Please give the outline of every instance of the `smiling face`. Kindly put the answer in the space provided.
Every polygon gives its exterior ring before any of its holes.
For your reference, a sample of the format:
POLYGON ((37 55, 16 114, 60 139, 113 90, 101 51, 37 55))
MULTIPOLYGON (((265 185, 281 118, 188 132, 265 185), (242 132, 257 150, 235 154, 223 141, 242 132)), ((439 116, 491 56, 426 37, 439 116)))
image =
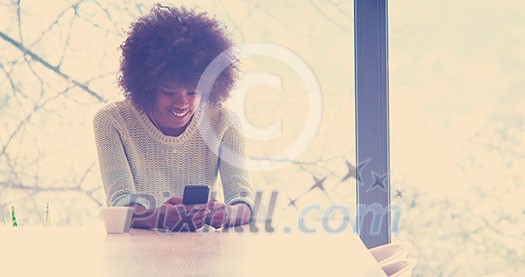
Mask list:
POLYGON ((201 102, 201 94, 193 90, 177 87, 171 84, 170 85, 162 86, 157 89, 155 100, 151 115, 155 123, 158 124, 162 132, 167 135, 177 136, 183 133, 187 125, 198 108, 201 102))

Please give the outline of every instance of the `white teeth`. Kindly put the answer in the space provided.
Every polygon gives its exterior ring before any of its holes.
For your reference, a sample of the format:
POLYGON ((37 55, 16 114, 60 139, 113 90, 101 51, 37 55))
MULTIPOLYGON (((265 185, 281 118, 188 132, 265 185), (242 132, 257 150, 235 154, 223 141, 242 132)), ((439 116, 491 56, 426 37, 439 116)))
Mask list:
POLYGON ((178 117, 182 117, 186 115, 189 111, 189 110, 184 111, 186 112, 179 113, 175 112, 172 110, 169 111, 174 115, 178 117))

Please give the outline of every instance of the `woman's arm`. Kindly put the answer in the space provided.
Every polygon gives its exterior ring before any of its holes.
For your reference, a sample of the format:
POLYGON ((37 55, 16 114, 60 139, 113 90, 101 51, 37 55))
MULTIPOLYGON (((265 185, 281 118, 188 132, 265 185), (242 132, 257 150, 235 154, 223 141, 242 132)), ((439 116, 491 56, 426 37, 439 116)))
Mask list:
POLYGON ((144 198, 135 196, 136 192, 130 167, 124 149, 122 134, 119 132, 122 130, 117 127, 118 123, 113 113, 117 107, 113 106, 107 106, 98 111, 93 120, 93 124, 96 144, 101 175, 106 196, 106 202, 108 206, 125 206, 134 203, 138 203, 147 208, 150 203, 144 198))
POLYGON ((245 160, 246 159, 244 150, 245 144, 240 124, 236 117, 230 113, 232 123, 226 131, 222 139, 220 147, 220 157, 219 170, 223 187, 225 203, 231 207, 228 223, 230 225, 240 225, 250 223, 251 218, 254 213, 253 209, 255 194, 254 190, 248 179, 245 160))
POLYGON ((243 203, 237 203, 232 205, 231 206, 231 213, 228 218, 227 223, 228 226, 233 226, 242 225, 250 223, 251 211, 250 207, 247 204, 243 203))
POLYGON ((243 203, 238 203, 231 205, 227 205, 223 203, 212 201, 207 205, 211 212, 207 215, 206 222, 208 224, 215 228, 236 226, 241 225, 247 224, 250 222, 251 214, 251 210, 247 204, 243 203))
POLYGON ((146 229, 153 228, 159 228, 159 222, 163 222, 159 218, 160 214, 158 209, 148 209, 140 205, 136 204, 130 204, 129 206, 134 208, 131 227, 136 228, 142 228, 146 229))

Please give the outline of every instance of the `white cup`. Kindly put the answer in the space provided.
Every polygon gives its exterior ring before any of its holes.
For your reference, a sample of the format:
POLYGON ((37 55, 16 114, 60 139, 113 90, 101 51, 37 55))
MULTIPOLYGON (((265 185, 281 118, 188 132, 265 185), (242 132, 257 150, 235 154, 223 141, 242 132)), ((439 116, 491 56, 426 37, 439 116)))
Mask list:
POLYGON ((106 232, 109 234, 128 233, 130 228, 133 212, 133 207, 104 207, 100 209, 105 223, 106 232))

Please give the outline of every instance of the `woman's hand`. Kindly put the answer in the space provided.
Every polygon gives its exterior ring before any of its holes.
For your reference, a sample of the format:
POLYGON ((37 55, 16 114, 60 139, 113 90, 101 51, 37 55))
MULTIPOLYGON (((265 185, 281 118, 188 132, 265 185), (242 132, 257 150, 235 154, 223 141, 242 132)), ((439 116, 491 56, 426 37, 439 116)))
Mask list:
POLYGON ((213 200, 208 203, 208 208, 211 212, 207 215, 205 223, 215 228, 220 228, 225 225, 228 225, 228 218, 231 213, 232 208, 231 207, 224 204, 216 201, 217 200, 213 200))
POLYGON ((159 219, 159 227, 173 231, 194 231, 202 227, 205 223, 206 216, 208 212, 206 204, 186 205, 182 204, 182 198, 178 197, 172 197, 165 202, 159 209, 160 214, 159 219))
POLYGON ((137 228, 160 228, 172 231, 193 231, 198 229, 204 225, 206 220, 207 210, 206 204, 198 205, 182 205, 182 198, 174 197, 168 200, 160 207, 153 209, 147 209, 139 205, 133 205, 134 209, 132 227, 137 228))
POLYGON ((238 203, 233 205, 226 205, 215 200, 211 200, 207 205, 210 212, 206 217, 205 223, 215 228, 226 227, 241 225, 249 223, 251 212, 249 208, 246 204, 242 203, 238 203))

